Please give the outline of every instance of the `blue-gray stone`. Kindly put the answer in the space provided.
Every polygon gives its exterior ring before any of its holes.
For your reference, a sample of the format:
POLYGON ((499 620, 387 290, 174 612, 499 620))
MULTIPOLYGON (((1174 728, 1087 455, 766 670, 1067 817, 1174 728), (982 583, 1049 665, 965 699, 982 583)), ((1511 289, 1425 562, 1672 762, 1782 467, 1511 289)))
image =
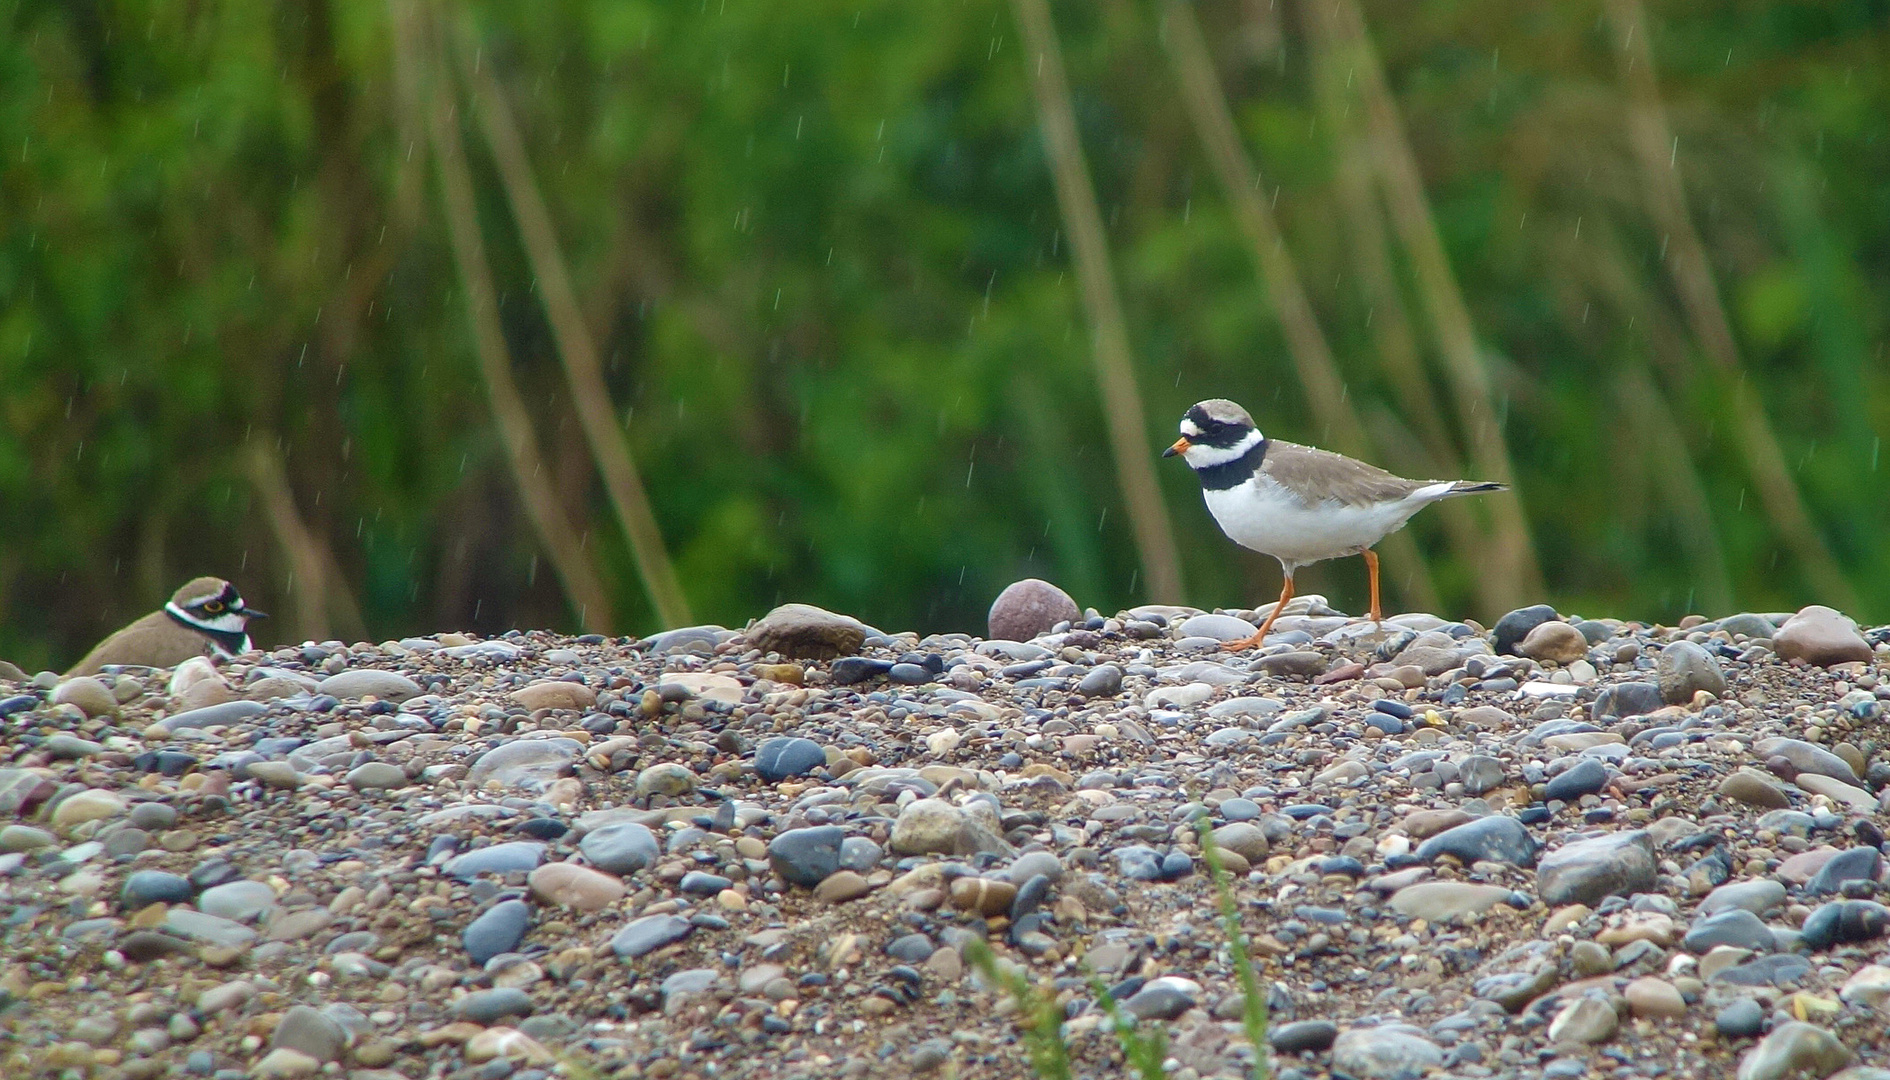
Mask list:
POLYGON ((719 974, 715 970, 707 968, 680 970, 664 978, 659 985, 659 994, 665 1001, 673 997, 684 997, 705 992, 715 985, 719 974))
POLYGON ((1161 881, 1174 881, 1190 875, 1194 870, 1194 859, 1185 852, 1176 850, 1168 852, 1161 860, 1161 881))
POLYGON ((1882 854, 1877 848, 1860 846, 1848 849, 1831 858, 1805 885, 1806 894, 1815 896, 1838 892, 1845 882, 1859 880, 1874 882, 1878 878, 1882 864, 1882 854))
POLYGON ((837 826, 819 826, 791 830, 777 835, 767 846, 772 868, 785 880, 793 884, 811 888, 840 868, 841 851, 845 836, 844 830, 837 826))
POLYGON ((1113 696, 1120 692, 1124 675, 1121 668, 1114 664, 1102 664, 1089 671, 1077 684, 1076 692, 1088 698, 1113 696))
POLYGON ((1324 1051, 1331 1046, 1338 1033, 1337 1025, 1328 1020, 1305 1020, 1270 1027, 1267 1034, 1268 1042, 1273 1049, 1284 1054, 1324 1051))
POLYGON ((1121 1004, 1122 1009, 1130 1015, 1142 1020, 1173 1020, 1195 1005, 1194 997, 1176 983, 1159 979, 1146 985, 1121 1004))
POLYGON ((513 899, 499 902, 488 909, 470 923, 463 932, 462 941, 467 954, 474 964, 482 965, 496 955, 516 951, 531 923, 531 908, 522 900, 513 899))
POLYGON ((498 987, 473 991, 453 1004, 452 1012, 457 1018, 488 1025, 506 1017, 529 1015, 534 1009, 534 1003, 525 991, 516 987, 498 987))
POLYGON ((1839 944, 1874 940, 1890 932, 1890 909, 1879 903, 1863 900, 1844 900, 1822 904, 1807 917, 1801 929, 1801 940, 1809 949, 1820 950, 1839 944))
POLYGON ((1254 800, 1238 797, 1222 801, 1218 808, 1220 815, 1229 822, 1249 821, 1259 818, 1264 811, 1254 800))
POLYGON ((883 858, 884 853, 880 846, 868 837, 860 836, 849 836, 842 842, 840 852, 840 868, 865 873, 871 870, 883 858))
POLYGON ((886 954, 895 959, 911 964, 921 963, 930 957, 937 947, 929 936, 920 932, 914 932, 896 938, 886 946, 886 954))
POLYGON ((1574 802, 1586 795, 1598 793, 1608 782, 1609 771, 1606 765, 1596 758, 1584 758, 1574 765, 1549 780, 1546 786, 1546 798, 1552 801, 1574 802))
POLYGON ((1544 902, 1552 906, 1579 903, 1594 906, 1607 896, 1651 892, 1657 887, 1657 863, 1652 838, 1645 829, 1575 840, 1543 856, 1538 867, 1538 892, 1544 902))
POLYGON ((892 682, 904 685, 922 685, 933 680, 933 673, 923 666, 915 663, 903 663, 895 663, 887 672, 888 678, 892 682))
POLYGON ((1628 682, 1607 686, 1598 696, 1593 707, 1592 715, 1599 720, 1624 718, 1651 713, 1665 706, 1659 686, 1650 682, 1628 682))
POLYGON ((263 703, 246 700, 237 700, 179 713, 158 722, 157 726, 170 733, 186 730, 230 725, 268 711, 263 703))
POLYGON ((833 661, 830 667, 831 679, 835 685, 852 685, 888 673, 894 665, 889 661, 860 657, 849 657, 833 661))
POLYGON ((498 874, 529 872, 541 864, 545 858, 546 844, 534 841, 511 841, 497 844, 467 852, 448 861, 443 869, 446 875, 462 879, 468 879, 484 874, 498 874))
POLYGON ((189 901, 196 892, 189 880, 176 874, 153 870, 142 870, 130 874, 123 883, 120 897, 122 906, 128 910, 135 910, 153 903, 180 903, 189 901))
POLYGON ((641 823, 620 821, 602 826, 586 833, 579 843, 579 849, 594 867, 619 876, 629 875, 654 863, 660 857, 660 846, 653 832, 641 823))
POLYGON ((1453 856, 1466 865, 1479 861, 1491 861, 1520 866, 1534 865, 1539 846, 1519 820, 1503 815, 1491 815, 1468 822, 1432 836, 1423 842, 1414 854, 1421 862, 1431 862, 1444 855, 1453 856))
POLYGON ((1131 879, 1146 881, 1163 881, 1162 854, 1145 845, 1131 845, 1118 849, 1114 853, 1120 872, 1131 879))
POLYGON ((1761 957, 1722 970, 1714 974, 1711 982, 1743 986, 1781 986, 1795 981, 1808 974, 1811 968, 1809 960, 1799 954, 1781 953, 1761 957))
POLYGON ((1498 620, 1493 629, 1493 647, 1496 654, 1518 655, 1517 647, 1526 635, 1537 626, 1560 618, 1550 605, 1535 605, 1510 611, 1498 620))
POLYGON ((718 627, 699 626, 674 629, 653 636, 643 642, 644 649, 652 655, 662 655, 674 653, 692 653, 710 657, 719 642, 718 627))
POLYGON ((758 747, 755 763, 756 772, 765 782, 774 783, 810 774, 826 766, 826 754, 821 745, 807 738, 782 737, 768 740, 758 747))
POLYGON ((1735 1038, 1755 1037, 1762 1033, 1765 1019, 1765 1008, 1756 1000, 1749 997, 1742 997, 1729 1002, 1718 1010, 1715 1017, 1715 1026, 1720 1035, 1735 1038))
POLYGON ((1701 955, 1718 945, 1729 945, 1765 953, 1772 952, 1776 947, 1776 940, 1771 931, 1757 915, 1741 907, 1715 913, 1694 922, 1683 939, 1683 947, 1690 952, 1701 955))
POLYGON ((628 959, 639 957, 687 937, 695 929, 690 921, 675 915, 648 915, 635 920, 623 927, 611 940, 611 948, 618 956, 628 959))
POLYGON ((684 875, 677 885, 678 890, 686 894, 694 895, 713 896, 733 886, 732 880, 726 877, 701 871, 690 871, 684 875))
POLYGON ((1044 874, 1037 874, 1028 879, 1019 887, 1010 907, 1009 916, 1013 922, 1037 910, 1048 896, 1051 883, 1049 877, 1044 874))

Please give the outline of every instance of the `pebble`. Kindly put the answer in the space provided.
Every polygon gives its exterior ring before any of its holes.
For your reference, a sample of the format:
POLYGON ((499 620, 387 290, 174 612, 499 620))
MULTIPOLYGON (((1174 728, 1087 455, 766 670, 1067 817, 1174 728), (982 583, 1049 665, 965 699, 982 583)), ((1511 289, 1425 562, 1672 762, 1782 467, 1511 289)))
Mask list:
POLYGON ((627 924, 611 938, 610 947, 615 954, 626 959, 634 959, 681 940, 693 933, 694 925, 687 920, 674 915, 658 914, 636 919, 627 924))
POLYGON ((295 1005, 287 1010, 276 1024, 271 1037, 271 1049, 288 1049, 304 1055, 318 1064, 339 1061, 349 1042, 348 1031, 322 1010, 306 1005, 295 1005))
POLYGON ((475 788, 517 789, 535 793, 543 792, 553 783, 570 772, 583 747, 582 743, 566 738, 519 739, 504 743, 485 752, 473 761, 467 775, 467 783, 475 788))
POLYGON ((813 888, 839 870, 845 830, 834 826, 818 826, 790 830, 780 833, 766 847, 769 863, 776 873, 791 884, 813 888))
POLYGON ((1793 1076, 1827 1077, 1853 1062, 1856 1057, 1833 1033, 1819 1026, 1798 1021, 1788 1021, 1775 1028, 1740 1060, 1736 1076, 1737 1080, 1784 1080, 1793 1076))
POLYGON ((776 653, 791 659, 829 660, 858 651, 866 638, 866 628, 858 621, 813 605, 790 603, 777 607, 752 624, 745 633, 750 644, 765 653, 776 653))
POLYGON ((1517 655, 1519 645, 1529 633, 1541 625, 1559 619, 1559 615, 1549 605, 1536 605, 1510 611, 1500 618, 1492 629, 1493 649, 1498 654, 1517 655))
POLYGON ((1744 1038, 1756 1036, 1762 1033, 1766 1014, 1763 1006, 1756 1000, 1750 997, 1739 997, 1723 1005, 1715 1015, 1715 1027, 1721 1035, 1731 1038, 1744 1038))
POLYGON ((1568 842, 1542 857, 1537 868, 1537 890, 1544 903, 1554 906, 1577 903, 1593 906, 1608 896, 1653 891, 1657 885, 1657 868, 1653 841, 1647 830, 1635 830, 1568 842))
POLYGON ((48 699, 54 704, 67 704, 77 707, 86 717, 98 717, 117 713, 120 703, 113 693, 101 680, 91 676, 79 676, 65 680, 55 689, 48 699))
POLYGON ((606 873, 620 877, 629 876, 655 863, 661 854, 660 845, 654 833, 646 825, 628 821, 614 821, 586 831, 579 843, 579 850, 592 865, 606 873))
POLYGON ((371 697, 397 703, 419 696, 423 693, 419 685, 406 676, 395 672, 371 669, 359 669, 336 673, 326 677, 317 684, 316 693, 328 695, 344 701, 371 697))
POLYGON ((1491 815, 1446 829, 1426 839, 1414 853, 1417 859, 1428 863, 1448 854, 1466 865, 1481 861, 1493 861, 1519 866, 1534 865, 1539 845, 1519 820, 1505 815, 1491 815))
POLYGON ((1872 654, 1870 645, 1858 631, 1856 623, 1838 611, 1822 605, 1809 605, 1786 619, 1773 636, 1774 651, 1784 660, 1802 660, 1806 663, 1825 667, 1848 662, 1869 661, 1872 654))
POLYGON ((527 883, 534 897, 546 904, 561 906, 588 913, 601 911, 620 900, 628 891, 624 882, 613 874, 568 862, 552 862, 539 867, 528 874, 527 883))
POLYGON ((768 740, 760 745, 756 754, 755 771, 765 782, 776 783, 808 775, 827 766, 826 753, 819 744, 807 738, 785 737, 768 740))
POLYGON ((1603 998, 1592 996, 1583 996, 1564 1006, 1550 1023, 1547 1034, 1550 1041, 1556 1043, 1594 1044, 1606 1041, 1613 1036, 1618 1026, 1618 1018, 1613 1006, 1603 998))
POLYGON ((1692 702, 1696 693, 1705 692, 1717 698, 1726 696, 1727 684, 1723 671, 1717 659, 1698 643, 1682 640, 1669 643, 1660 652, 1657 663, 1656 680, 1664 702, 1673 705, 1682 705, 1692 702))
POLYGON ((1565 666, 1586 658, 1589 643, 1579 630, 1564 621, 1545 621, 1532 628, 1516 647, 1517 652, 1531 659, 1565 666))
POLYGON ((1026 641, 1052 630, 1058 623, 1079 621, 1083 615, 1072 598, 1060 588, 1040 579, 1031 578, 1014 582, 999 593, 988 612, 987 625, 990 638, 996 640, 1026 641))
POLYGON ((1331 1064, 1333 1071, 1361 1080, 1396 1080, 1401 1077, 1420 1076, 1443 1065, 1443 1050, 1416 1029, 1405 1025, 1386 1024, 1372 1027, 1350 1028, 1337 1035, 1331 1047, 1331 1064))

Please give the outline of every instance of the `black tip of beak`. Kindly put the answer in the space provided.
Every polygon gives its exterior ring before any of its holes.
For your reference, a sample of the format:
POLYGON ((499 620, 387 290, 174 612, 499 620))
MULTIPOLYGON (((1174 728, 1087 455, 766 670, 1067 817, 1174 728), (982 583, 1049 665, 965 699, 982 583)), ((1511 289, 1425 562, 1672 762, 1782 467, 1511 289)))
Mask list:
POLYGON ((269 618, 268 613, 252 608, 245 607, 241 613, 251 620, 265 619, 269 618))
POLYGON ((1178 452, 1175 447, 1169 446, 1168 448, 1164 449, 1161 456, 1165 458, 1176 456, 1178 452))

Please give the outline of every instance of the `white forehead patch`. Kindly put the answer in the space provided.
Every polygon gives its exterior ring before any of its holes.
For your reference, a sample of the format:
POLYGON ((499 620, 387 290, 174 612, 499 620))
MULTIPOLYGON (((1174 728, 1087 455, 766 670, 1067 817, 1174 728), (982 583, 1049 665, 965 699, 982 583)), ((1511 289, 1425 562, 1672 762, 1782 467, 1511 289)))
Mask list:
POLYGON ((1184 417, 1180 423, 1179 428, 1180 432, 1185 436, 1192 438, 1200 436, 1202 433, 1201 429, 1193 422, 1191 418, 1184 417))

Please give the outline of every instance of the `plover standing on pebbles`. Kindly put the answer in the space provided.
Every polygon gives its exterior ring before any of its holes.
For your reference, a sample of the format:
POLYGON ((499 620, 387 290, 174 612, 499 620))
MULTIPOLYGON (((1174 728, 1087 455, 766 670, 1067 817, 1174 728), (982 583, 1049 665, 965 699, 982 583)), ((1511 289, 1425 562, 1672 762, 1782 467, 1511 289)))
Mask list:
POLYGON ((1206 505, 1224 533, 1243 547, 1277 558, 1285 576, 1280 599, 1252 637, 1226 643, 1224 649, 1237 650, 1259 645, 1294 593, 1294 574, 1299 566, 1353 554, 1363 554, 1369 570, 1372 621, 1382 621, 1378 558, 1371 548, 1429 504, 1451 496, 1505 490, 1507 485, 1493 482, 1408 480, 1344 455, 1264 437, 1243 407, 1226 399, 1211 399, 1192 405, 1179 424, 1181 436, 1162 456, 1181 455, 1201 481, 1206 505))

